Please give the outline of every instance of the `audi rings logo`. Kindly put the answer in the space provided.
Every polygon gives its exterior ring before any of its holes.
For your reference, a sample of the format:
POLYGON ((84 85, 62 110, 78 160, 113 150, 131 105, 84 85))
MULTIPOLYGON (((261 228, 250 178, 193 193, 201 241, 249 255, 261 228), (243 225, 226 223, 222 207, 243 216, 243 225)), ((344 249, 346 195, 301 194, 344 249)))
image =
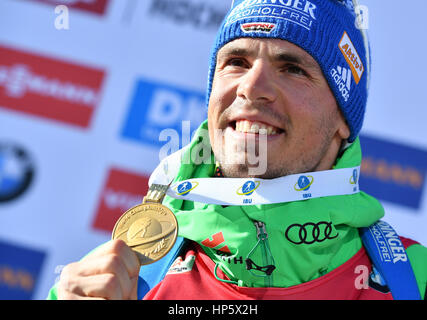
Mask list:
POLYGON ((314 223, 310 222, 303 224, 293 224, 289 226, 285 232, 285 237, 291 242, 298 245, 301 244, 312 244, 315 242, 322 242, 329 239, 329 240, 338 237, 338 231, 335 235, 334 229, 331 222, 321 221, 322 222, 314 223))

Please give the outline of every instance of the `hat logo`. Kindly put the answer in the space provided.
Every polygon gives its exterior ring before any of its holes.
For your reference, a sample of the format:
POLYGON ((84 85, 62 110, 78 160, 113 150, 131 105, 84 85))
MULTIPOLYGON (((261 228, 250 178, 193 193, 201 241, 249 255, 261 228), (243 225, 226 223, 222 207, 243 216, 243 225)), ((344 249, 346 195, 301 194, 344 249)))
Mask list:
POLYGON ((357 85, 360 81, 364 71, 364 67, 361 59, 356 49, 346 31, 344 33, 339 44, 339 48, 345 59, 350 67, 352 71, 353 76, 357 85))
MULTIPOLYGON (((225 24, 226 26, 241 20, 250 18, 259 19, 270 18, 284 20, 293 23, 310 31, 312 26, 316 20, 316 14, 317 6, 313 3, 307 0, 245 0, 235 6, 228 16, 225 24)), ((258 28, 256 32, 261 32, 258 28)), ((247 32, 243 29, 244 32, 247 32)))
POLYGON ((261 22, 257 23, 247 23, 241 24, 241 30, 245 33, 265 33, 269 34, 276 26, 276 24, 265 22, 261 22))
POLYGON ((332 69, 331 71, 331 75, 343 97, 345 102, 349 101, 350 96, 352 71, 348 68, 337 66, 338 67, 332 69))

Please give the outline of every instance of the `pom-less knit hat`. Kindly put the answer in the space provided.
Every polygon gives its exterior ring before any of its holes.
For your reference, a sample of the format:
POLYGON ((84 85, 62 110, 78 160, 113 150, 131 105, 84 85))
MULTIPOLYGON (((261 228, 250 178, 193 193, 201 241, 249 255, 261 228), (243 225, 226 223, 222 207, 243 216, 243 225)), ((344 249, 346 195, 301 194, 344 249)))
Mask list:
POLYGON ((220 28, 212 52, 209 72, 207 94, 207 102, 209 102, 216 65, 216 58, 218 50, 227 43, 238 38, 250 37, 255 38, 272 38, 286 40, 300 47, 310 54, 318 63, 348 123, 351 132, 348 142, 354 141, 361 130, 367 101, 370 66, 369 44, 365 32, 357 27, 355 9, 357 5, 356 0, 238 0, 233 3, 220 28))

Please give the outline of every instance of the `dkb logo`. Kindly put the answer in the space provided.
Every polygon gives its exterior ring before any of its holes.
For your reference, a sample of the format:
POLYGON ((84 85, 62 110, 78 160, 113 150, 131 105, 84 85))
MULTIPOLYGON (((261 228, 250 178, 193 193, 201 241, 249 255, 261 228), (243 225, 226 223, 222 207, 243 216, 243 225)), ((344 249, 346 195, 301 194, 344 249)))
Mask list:
MULTIPOLYGON (((190 125, 189 130, 194 131, 206 117, 206 112, 204 94, 197 92, 180 88, 167 84, 156 83, 145 80, 140 80, 136 85, 134 96, 132 102, 122 133, 123 137, 142 143, 149 144, 160 147, 165 144, 166 140, 161 140, 161 133, 165 128, 178 133, 182 131, 183 121, 189 121, 190 125)), ((191 141, 182 141, 182 147, 191 141)), ((190 132, 187 137, 191 137, 190 132)))

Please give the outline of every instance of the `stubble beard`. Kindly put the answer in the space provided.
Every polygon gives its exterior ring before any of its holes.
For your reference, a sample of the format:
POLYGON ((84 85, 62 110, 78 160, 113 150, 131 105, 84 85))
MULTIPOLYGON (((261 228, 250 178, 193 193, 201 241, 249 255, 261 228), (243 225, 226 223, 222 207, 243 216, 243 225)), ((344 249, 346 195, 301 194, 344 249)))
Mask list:
MULTIPOLYGON (((273 153, 281 151, 275 150, 271 150, 266 146, 263 147, 256 143, 252 148, 244 145, 238 146, 239 145, 230 146, 225 140, 221 146, 213 146, 213 150, 222 172, 225 177, 236 178, 251 178, 272 179, 290 175, 317 171, 317 168, 327 152, 335 133, 330 129, 328 119, 323 119, 317 131, 321 139, 317 146, 310 149, 310 151, 300 155, 294 155, 290 149, 288 154, 282 150, 280 157, 273 158, 273 153), (266 168, 261 173, 253 174, 254 170, 257 166, 266 168), (262 163, 254 164, 247 160, 251 158, 259 158, 262 163), (263 157, 262 150, 266 153, 263 157)), ((303 141, 293 144, 303 143, 303 141)))

